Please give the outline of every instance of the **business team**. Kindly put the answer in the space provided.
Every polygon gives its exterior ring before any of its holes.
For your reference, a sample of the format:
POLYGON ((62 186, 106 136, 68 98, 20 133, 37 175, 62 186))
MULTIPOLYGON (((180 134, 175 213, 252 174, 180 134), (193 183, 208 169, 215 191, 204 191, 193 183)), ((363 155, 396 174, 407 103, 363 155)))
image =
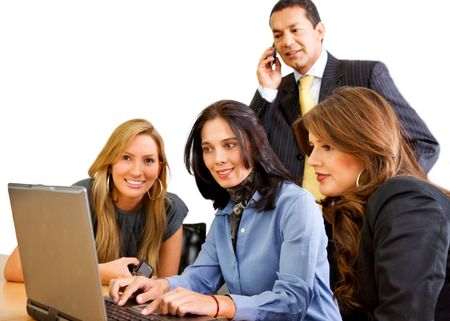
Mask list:
MULTIPOLYGON (((450 244, 450 204, 448 191, 429 182, 426 175, 439 157, 439 145, 424 123, 399 92, 383 62, 340 60, 328 53, 323 46, 325 27, 313 2, 309 0, 279 0, 273 8, 269 20, 273 35, 273 44, 263 52, 257 67, 259 86, 249 106, 232 100, 218 101, 205 108, 196 119, 185 147, 185 163, 204 198, 212 200, 216 213, 205 243, 196 261, 179 276, 170 276, 175 270, 165 257, 172 249, 179 261, 180 226, 188 210, 178 197, 166 192, 165 169, 167 165, 162 140, 149 123, 142 120, 132 120, 121 125, 137 122, 140 127, 124 137, 121 147, 107 154, 108 142, 90 170, 90 180, 82 183, 103 193, 120 230, 125 223, 122 216, 129 210, 140 213, 141 237, 133 241, 132 256, 149 258, 159 271, 155 278, 131 277, 123 267, 129 263, 136 264, 136 258, 121 262, 125 250, 115 246, 114 253, 103 250, 104 262, 117 260, 118 264, 110 264, 118 273, 102 275, 106 284, 111 278, 110 295, 121 306, 138 290, 136 299, 140 304, 152 300, 143 313, 148 314, 159 308, 162 313, 177 315, 200 314, 240 320, 450 320, 449 252, 450 244), (312 195, 302 188, 305 165, 312 169, 318 190, 317 205, 312 195), (158 245, 148 246, 146 222, 159 224, 158 245), (314 107, 307 112, 303 107, 302 90, 310 93, 314 107), (295 71, 282 78, 280 58, 295 71), (229 292, 224 295, 216 293, 225 282, 229 292)), ((20 280, 20 259, 16 250, 4 270, 9 280, 20 280)), ((101 214, 109 207, 97 206, 95 212, 97 251, 101 246, 100 237, 106 237, 101 214)), ((112 239, 119 245, 124 236, 123 232, 112 239)))

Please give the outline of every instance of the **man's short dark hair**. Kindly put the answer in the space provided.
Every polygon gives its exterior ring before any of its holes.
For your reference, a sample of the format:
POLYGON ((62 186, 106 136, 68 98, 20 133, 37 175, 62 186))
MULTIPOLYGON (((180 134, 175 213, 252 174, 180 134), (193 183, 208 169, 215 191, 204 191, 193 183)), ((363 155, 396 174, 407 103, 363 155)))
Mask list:
POLYGON ((270 18, 273 13, 280 11, 286 8, 293 7, 297 6, 302 8, 306 11, 306 15, 307 19, 311 22, 314 29, 321 20, 319 13, 315 5, 312 1, 308 0, 279 0, 275 5, 270 14, 270 18))

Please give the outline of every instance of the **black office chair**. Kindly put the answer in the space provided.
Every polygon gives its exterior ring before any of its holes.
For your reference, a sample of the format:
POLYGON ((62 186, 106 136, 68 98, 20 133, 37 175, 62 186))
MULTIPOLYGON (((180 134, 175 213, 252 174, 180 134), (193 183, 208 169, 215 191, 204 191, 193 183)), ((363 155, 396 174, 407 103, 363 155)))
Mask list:
POLYGON ((180 275, 186 267, 194 262, 197 257, 206 238, 206 223, 183 223, 183 229, 182 250, 179 271, 180 275))

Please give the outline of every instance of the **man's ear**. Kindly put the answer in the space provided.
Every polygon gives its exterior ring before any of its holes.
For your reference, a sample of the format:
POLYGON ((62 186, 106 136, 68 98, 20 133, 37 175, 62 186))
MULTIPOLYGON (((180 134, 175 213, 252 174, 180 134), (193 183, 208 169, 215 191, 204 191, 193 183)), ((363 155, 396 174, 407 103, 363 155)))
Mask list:
POLYGON ((323 23, 321 22, 319 22, 316 26, 315 31, 316 31, 318 36, 321 41, 323 41, 325 34, 325 27, 323 23))

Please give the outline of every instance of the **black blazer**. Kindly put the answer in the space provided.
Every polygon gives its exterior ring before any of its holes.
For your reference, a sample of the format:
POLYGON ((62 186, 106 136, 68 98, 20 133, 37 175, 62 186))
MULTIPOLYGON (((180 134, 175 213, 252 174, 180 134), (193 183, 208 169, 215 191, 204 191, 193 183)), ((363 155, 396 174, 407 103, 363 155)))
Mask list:
MULTIPOLYGON (((373 319, 378 321, 393 320, 397 321, 450 320, 450 199, 429 183, 410 177, 398 177, 389 180, 379 187, 370 198, 363 223, 357 268, 360 285, 360 297, 365 306, 373 315, 373 319)), ((343 320, 372 320, 367 316, 343 313, 343 320)))
MULTIPOLYGON (((405 130, 406 136, 411 142, 417 158, 424 171, 428 172, 436 162, 439 155, 439 145, 423 121, 402 96, 393 81, 386 67, 383 63, 375 61, 365 61, 339 60, 329 54, 320 89, 319 100, 320 102, 332 93, 334 89, 343 86, 359 86, 373 89, 385 97, 394 109, 405 130)), ((258 115, 267 134, 272 147, 279 158, 292 175, 300 182, 303 176, 304 156, 296 144, 291 125, 300 115, 298 88, 293 72, 283 78, 278 89, 278 94, 273 103, 269 103, 261 97, 257 90, 250 106, 258 115)))

